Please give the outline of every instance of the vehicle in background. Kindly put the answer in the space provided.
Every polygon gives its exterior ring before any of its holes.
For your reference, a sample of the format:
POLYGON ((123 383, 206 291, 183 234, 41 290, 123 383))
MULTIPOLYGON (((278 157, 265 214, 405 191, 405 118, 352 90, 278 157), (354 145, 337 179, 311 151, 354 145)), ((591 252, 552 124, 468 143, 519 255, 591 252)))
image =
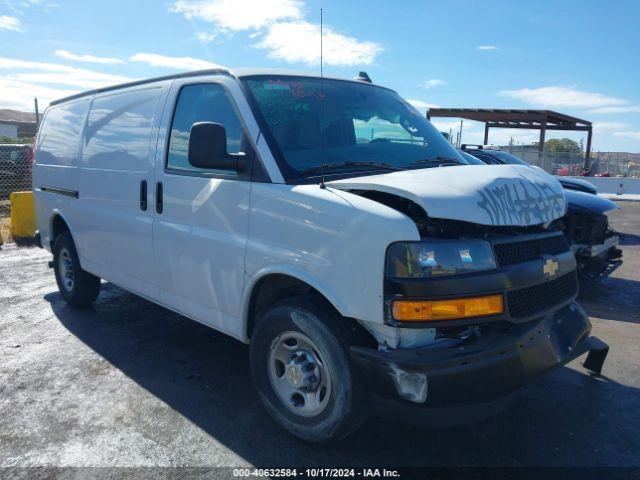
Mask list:
MULTIPOLYGON (((618 248, 619 238, 615 231, 609 226, 608 219, 605 213, 620 208, 615 202, 598 196, 596 187, 584 180, 556 177, 565 190, 568 206, 566 215, 561 219, 562 229, 570 243, 578 263, 578 272, 581 277, 591 279, 603 278, 609 275, 622 264, 622 250, 618 248)), ((487 148, 477 145, 468 145, 464 144, 461 151, 465 158, 472 157, 488 165, 510 164, 531 166, 514 155, 500 150, 487 148)))
POLYGON ((6 200, 9 196, 11 192, 29 190, 32 188, 31 180, 33 161, 33 150, 31 145, 15 144, 0 144, 0 200, 6 200))
POLYGON ((557 177, 556 178, 565 189, 569 190, 573 190, 596 195, 597 193, 597 188, 592 183, 585 180, 574 178, 557 177))
POLYGON ((610 226, 606 212, 620 208, 615 202, 596 195, 577 191, 566 190, 565 195, 567 199, 568 207, 566 215, 561 219, 561 227, 567 238, 576 257, 579 275, 583 278, 592 279, 604 278, 609 275, 622 264, 622 251, 619 247, 619 236, 610 226))
POLYGON ((575 258, 558 224, 567 207, 560 184, 544 171, 519 165, 470 166, 422 114, 392 90, 366 82, 252 71, 239 73, 218 69, 152 79, 91 91, 51 103, 45 114, 38 136, 34 177, 34 193, 40 242, 54 254, 52 263, 61 295, 71 306, 86 307, 98 297, 102 278, 248 344, 253 382, 268 413, 285 429, 304 440, 319 442, 338 439, 357 429, 371 412, 415 422, 460 423, 499 412, 520 387, 588 352, 584 367, 599 374, 609 347, 591 334, 589 318, 575 301, 578 290, 575 258))
MULTIPOLYGON (((463 144, 461 147, 462 151, 473 155, 487 164, 503 164, 526 165, 531 165, 511 153, 494 148, 490 148, 480 145, 463 144)), ((585 180, 561 177, 555 177, 565 189, 575 190, 593 194, 597 194, 597 188, 591 183, 585 180)))
POLYGON ((486 165, 486 162, 484 162, 478 158, 470 154, 463 150, 458 150, 458 152, 468 165, 486 165))

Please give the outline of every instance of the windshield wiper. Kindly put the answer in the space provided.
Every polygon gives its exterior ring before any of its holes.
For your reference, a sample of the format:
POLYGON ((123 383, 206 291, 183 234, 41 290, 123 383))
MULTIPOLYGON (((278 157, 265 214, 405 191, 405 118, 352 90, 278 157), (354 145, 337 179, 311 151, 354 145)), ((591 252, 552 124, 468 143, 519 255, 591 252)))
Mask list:
POLYGON ((299 174, 301 176, 306 176, 315 173, 330 171, 331 170, 352 167, 358 167, 362 166, 367 167, 373 167, 381 169, 396 171, 400 169, 391 165, 381 162, 348 161, 343 162, 323 164, 325 165, 319 165, 302 170, 299 174))
POLYGON ((446 165, 467 165, 459 160, 452 158, 439 156, 434 158, 421 159, 410 162, 411 165, 420 164, 446 165))

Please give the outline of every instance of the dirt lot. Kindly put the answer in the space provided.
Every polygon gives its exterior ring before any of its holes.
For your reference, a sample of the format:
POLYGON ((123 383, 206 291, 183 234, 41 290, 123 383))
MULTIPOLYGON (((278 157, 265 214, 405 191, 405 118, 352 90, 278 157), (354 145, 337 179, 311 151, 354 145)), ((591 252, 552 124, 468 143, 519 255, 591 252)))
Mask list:
POLYGON ((265 466, 304 465, 308 466, 371 465, 402 466, 640 466, 640 203, 625 202, 612 216, 613 225, 624 234, 625 263, 612 277, 597 285, 582 287, 581 301, 591 315, 595 333, 612 346, 601 379, 588 376, 577 361, 525 389, 505 415, 476 424, 453 428, 419 429, 374 419, 347 441, 328 447, 306 445, 282 432, 265 414, 251 385, 246 346, 106 283, 94 309, 83 311, 72 310, 62 301, 47 263, 49 254, 36 248, 6 249, 0 252, 0 466, 231 466, 250 465, 265 466))

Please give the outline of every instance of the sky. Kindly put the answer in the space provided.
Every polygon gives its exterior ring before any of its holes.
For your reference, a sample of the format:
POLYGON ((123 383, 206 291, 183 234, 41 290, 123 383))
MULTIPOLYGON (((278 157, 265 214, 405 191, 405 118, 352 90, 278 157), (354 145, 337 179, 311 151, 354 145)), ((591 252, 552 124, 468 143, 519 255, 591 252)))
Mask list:
MULTIPOLYGON (((324 15, 324 71, 327 76, 353 78, 363 69, 375 82, 394 89, 423 112, 430 106, 480 108, 547 108, 594 122, 593 150, 640 152, 640 2, 636 0, 541 0, 533 1, 491 0, 423 1, 341 0, 125 0, 97 1, 35 0, 0 0, 0 107, 32 111, 34 97, 38 97, 41 108, 54 99, 85 90, 132 80, 222 65, 229 68, 256 67, 319 73, 319 24, 321 7, 324 15)), ((489 138, 491 144, 529 143, 538 139, 537 131, 494 129, 489 138)), ((464 121, 463 142, 482 143, 483 124, 464 121)), ((563 137, 586 141, 585 133, 550 132, 546 138, 563 137)), ((443 131, 458 131, 459 120, 433 121, 443 131)))

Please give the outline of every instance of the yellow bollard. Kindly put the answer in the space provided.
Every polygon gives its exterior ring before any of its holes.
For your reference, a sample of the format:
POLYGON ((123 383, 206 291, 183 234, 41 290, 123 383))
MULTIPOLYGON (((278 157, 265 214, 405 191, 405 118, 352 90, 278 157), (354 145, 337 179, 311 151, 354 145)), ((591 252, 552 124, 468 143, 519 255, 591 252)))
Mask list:
POLYGON ((36 228, 34 201, 33 192, 29 191, 23 192, 13 192, 10 194, 11 214, 11 219, 10 230, 12 238, 29 238, 34 237, 36 228))

